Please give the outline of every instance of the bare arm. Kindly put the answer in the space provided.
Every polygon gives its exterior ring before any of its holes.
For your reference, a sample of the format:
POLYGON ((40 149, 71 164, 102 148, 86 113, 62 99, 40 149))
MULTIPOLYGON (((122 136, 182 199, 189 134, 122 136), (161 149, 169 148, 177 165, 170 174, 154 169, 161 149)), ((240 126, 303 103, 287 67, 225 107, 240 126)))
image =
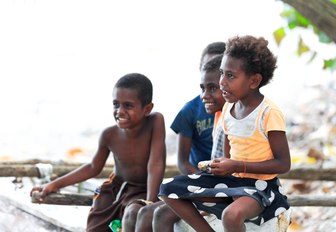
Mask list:
POLYGON ((214 174, 221 175, 230 174, 234 172, 244 172, 245 170, 249 173, 264 174, 279 174, 288 172, 291 166, 290 153, 286 136, 286 133, 283 131, 270 131, 268 134, 269 143, 274 157, 274 159, 265 161, 257 162, 245 162, 245 168, 242 161, 238 161, 232 160, 225 158, 218 158, 210 165, 214 174))
POLYGON ((160 185, 162 182, 164 175, 166 164, 166 156, 165 133, 165 127, 164 118, 162 114, 156 113, 155 117, 155 121, 153 127, 151 146, 150 152, 150 156, 147 168, 148 169, 147 188, 147 200, 155 202, 159 199, 157 197, 160 185))
POLYGON ((177 158, 177 164, 179 171, 183 174, 190 174, 194 173, 198 171, 198 169, 193 166, 189 161, 190 151, 191 149, 192 139, 182 135, 182 134, 179 133, 178 135, 178 139, 177 158))
POLYGON ((95 155, 90 163, 85 164, 73 171, 63 176, 58 178, 42 187, 33 187, 30 193, 31 196, 33 191, 37 191, 41 192, 41 202, 45 197, 46 195, 52 192, 57 192, 61 188, 81 182, 91 178, 99 174, 103 168, 108 157, 109 151, 105 145, 104 139, 104 132, 100 139, 98 149, 95 155))

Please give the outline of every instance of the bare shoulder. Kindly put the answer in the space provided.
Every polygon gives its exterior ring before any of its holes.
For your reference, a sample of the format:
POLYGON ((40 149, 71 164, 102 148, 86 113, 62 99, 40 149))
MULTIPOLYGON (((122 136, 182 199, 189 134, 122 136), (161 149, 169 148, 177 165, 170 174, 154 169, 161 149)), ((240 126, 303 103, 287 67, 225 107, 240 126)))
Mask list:
POLYGON ((162 113, 158 112, 153 112, 148 115, 148 116, 150 120, 164 120, 164 117, 162 113))
POLYGON ((147 116, 147 121, 155 127, 164 125, 164 117, 162 113, 158 112, 153 112, 147 116))
POLYGON ((108 127, 103 130, 101 134, 101 138, 108 138, 114 135, 118 132, 119 129, 117 125, 113 125, 113 126, 108 127))

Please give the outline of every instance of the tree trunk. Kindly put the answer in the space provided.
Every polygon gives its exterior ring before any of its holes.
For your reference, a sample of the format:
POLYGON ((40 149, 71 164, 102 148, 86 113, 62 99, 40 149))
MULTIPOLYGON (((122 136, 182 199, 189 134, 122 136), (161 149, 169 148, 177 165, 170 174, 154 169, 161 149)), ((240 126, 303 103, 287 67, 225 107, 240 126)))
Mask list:
POLYGON ((307 0, 309 1, 303 0, 282 0, 283 2, 288 4, 293 7, 312 23, 327 35, 336 43, 336 5, 332 3, 328 0, 307 0))

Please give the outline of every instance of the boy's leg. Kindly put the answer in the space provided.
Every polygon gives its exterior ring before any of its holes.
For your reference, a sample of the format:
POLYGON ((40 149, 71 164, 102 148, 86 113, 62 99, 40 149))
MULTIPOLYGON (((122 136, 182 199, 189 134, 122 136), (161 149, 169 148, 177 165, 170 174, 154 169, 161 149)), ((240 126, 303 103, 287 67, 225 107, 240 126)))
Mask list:
POLYGON ((161 205, 165 204, 164 203, 163 201, 159 201, 152 204, 144 206, 140 209, 137 216, 135 232, 149 232, 153 231, 152 224, 153 218, 153 214, 155 210, 156 209, 161 205))
POLYGON ((122 218, 122 230, 125 231, 130 232, 134 232, 137 218, 138 211, 139 211, 142 206, 144 205, 136 202, 130 203, 132 204, 127 205, 124 211, 124 214, 122 218))
POLYGON ((174 199, 169 198, 165 196, 161 196, 161 197, 165 202, 178 216, 184 220, 192 227, 197 231, 208 232, 212 232, 214 231, 211 227, 199 212, 196 207, 192 204, 192 202, 188 200, 174 199))
POLYGON ((222 220, 223 226, 225 231, 230 232, 243 232, 246 230, 244 222, 248 219, 250 219, 256 217, 261 214, 263 210, 257 201, 251 197, 249 197, 244 196, 238 198, 232 202, 229 206, 224 209, 222 216, 222 220))
POLYGON ((174 230, 174 224, 180 220, 180 219, 168 205, 164 204, 161 205, 155 209, 153 217, 152 226, 153 224, 153 231, 156 232, 173 232, 174 230))

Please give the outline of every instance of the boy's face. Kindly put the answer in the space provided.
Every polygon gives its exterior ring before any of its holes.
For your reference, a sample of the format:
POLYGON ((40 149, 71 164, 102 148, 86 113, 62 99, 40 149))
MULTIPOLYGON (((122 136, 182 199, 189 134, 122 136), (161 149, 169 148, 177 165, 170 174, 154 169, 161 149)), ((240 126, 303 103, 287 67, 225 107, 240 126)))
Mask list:
POLYGON ((202 71, 201 74, 201 81, 200 86, 202 91, 201 96, 202 99, 205 106, 206 112, 209 114, 213 114, 217 112, 217 111, 221 111, 225 101, 222 95, 222 92, 219 85, 220 75, 219 71, 215 71, 211 72, 202 71))
POLYGON ((114 117, 118 127, 125 129, 131 129, 138 125, 144 118, 144 117, 148 115, 152 108, 150 103, 144 107, 142 106, 141 102, 138 97, 138 93, 136 90, 128 88, 114 88, 112 93, 113 103, 114 117))

